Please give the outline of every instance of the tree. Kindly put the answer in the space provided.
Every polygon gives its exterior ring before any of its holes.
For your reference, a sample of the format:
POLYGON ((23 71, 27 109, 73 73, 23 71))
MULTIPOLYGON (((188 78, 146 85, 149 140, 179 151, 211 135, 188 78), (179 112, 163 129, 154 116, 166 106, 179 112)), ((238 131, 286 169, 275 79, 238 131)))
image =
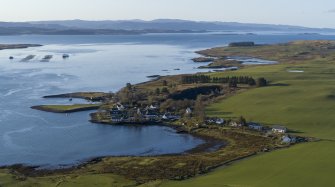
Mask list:
POLYGON ((131 91, 132 87, 131 83, 127 83, 126 86, 129 91, 130 89, 131 91))
POLYGON ((237 81, 234 79, 230 79, 229 82, 229 87, 232 88, 237 88, 237 81))
POLYGON ((246 126, 247 124, 246 119, 242 116, 240 116, 239 120, 238 118, 238 124, 239 122, 242 126, 246 126))
POLYGON ((195 111, 196 118, 197 118, 200 123, 203 123, 204 122, 206 117, 205 114, 203 100, 203 96, 201 95, 199 95, 196 100, 194 109, 195 111))
POLYGON ((264 78, 258 78, 257 81, 257 86, 260 87, 264 87, 268 85, 266 84, 268 84, 266 79, 264 78))
POLYGON ((163 80, 163 86, 167 86, 168 84, 169 83, 165 80, 163 80))
POLYGON ((160 95, 160 89, 158 88, 156 88, 156 92, 155 90, 156 95, 160 95))
POLYGON ((248 79, 248 83, 251 87, 252 86, 256 85, 256 81, 252 78, 251 77, 248 79))
POLYGON ((164 87, 163 89, 162 87, 161 93, 168 94, 169 92, 168 88, 164 87))

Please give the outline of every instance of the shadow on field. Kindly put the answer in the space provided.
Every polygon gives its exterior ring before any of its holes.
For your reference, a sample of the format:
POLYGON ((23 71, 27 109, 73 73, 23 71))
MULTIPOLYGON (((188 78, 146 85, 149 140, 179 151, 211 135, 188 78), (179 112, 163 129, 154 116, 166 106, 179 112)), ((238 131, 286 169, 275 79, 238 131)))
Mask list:
POLYGON ((305 133, 303 131, 293 130, 288 130, 288 133, 300 134, 305 133))
POLYGON ((335 98, 335 94, 330 94, 325 97, 328 99, 334 100, 335 98))
POLYGON ((290 84, 278 83, 274 84, 269 84, 269 86, 278 86, 279 87, 290 86, 290 84))

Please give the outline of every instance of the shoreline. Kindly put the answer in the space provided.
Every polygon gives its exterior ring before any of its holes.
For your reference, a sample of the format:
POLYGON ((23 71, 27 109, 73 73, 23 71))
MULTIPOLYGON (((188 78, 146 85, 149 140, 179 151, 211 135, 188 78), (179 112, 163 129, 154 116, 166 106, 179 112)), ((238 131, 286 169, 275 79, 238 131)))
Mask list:
POLYGON ((33 47, 40 47, 44 45, 36 44, 0 44, 0 50, 16 49, 23 49, 33 47))
MULTIPOLYGON (((83 167, 100 162, 104 159, 121 158, 154 158, 158 157, 181 156, 186 156, 195 154, 208 153, 212 153, 224 148, 229 145, 228 141, 217 139, 209 136, 205 136, 193 133, 184 133, 196 138, 200 139, 204 142, 192 148, 179 153, 164 154, 142 155, 112 155, 98 156, 90 158, 84 159, 77 164, 61 165, 53 167, 43 167, 43 165, 33 165, 18 163, 16 164, 0 166, 0 169, 13 169, 19 172, 23 172, 22 174, 29 176, 41 176, 59 173, 74 171, 83 167), (215 150, 210 150, 211 148, 215 148, 215 150)), ((176 125, 160 124, 156 124, 155 126, 169 127, 169 128, 177 130, 179 129, 176 125)), ((134 126, 133 124, 128 126, 134 126)))
MULTIPOLYGON (((113 155, 97 156, 85 159, 84 159, 77 164, 61 165, 53 167, 47 167, 43 170, 43 165, 32 165, 19 163, 10 165, 0 165, 0 169, 13 168, 18 167, 22 169, 27 169, 35 173, 45 172, 52 173, 62 171, 72 171, 87 165, 98 162, 106 158, 121 158, 119 157, 129 158, 133 157, 134 158, 156 157, 179 156, 185 156, 194 154, 209 153, 217 151, 224 148, 229 145, 228 141, 208 136, 201 135, 193 132, 182 129, 180 126, 162 122, 163 123, 155 123, 147 124, 149 123, 134 125, 136 124, 108 124, 106 125, 121 126, 136 126, 140 127, 155 126, 167 127, 177 131, 173 133, 180 134, 186 134, 198 139, 205 141, 204 142, 190 149, 183 151, 179 153, 161 154, 145 155, 113 155)), ((105 125, 107 124, 102 123, 90 122, 96 124, 105 125)))
MULTIPOLYGON (((163 160, 173 158, 177 158, 177 160, 186 160, 190 158, 201 156, 222 154, 223 153, 232 146, 229 141, 225 141, 208 136, 204 136, 200 134, 193 134, 191 135, 207 139, 205 143, 201 144, 194 148, 183 152, 184 153, 174 154, 153 155, 147 156, 103 156, 86 159, 86 161, 82 160, 80 164, 76 165, 51 168, 41 168, 38 166, 31 166, 24 164, 17 164, 6 166, 0 166, 0 169, 8 169, 14 172, 27 177, 44 177, 62 175, 69 175, 75 172, 81 172, 87 168, 97 165, 103 164, 107 160, 114 160, 114 158, 116 163, 121 159, 134 160, 141 160, 154 159, 163 160), (213 141, 214 139, 216 142, 224 143, 217 150, 213 151, 203 151, 208 148, 206 144, 208 145, 208 141, 213 141)), ((216 163, 218 164, 208 165, 205 170, 200 171, 194 174, 188 174, 187 176, 183 176, 177 175, 179 177, 172 180, 183 180, 198 176, 205 175, 218 168, 228 166, 233 163, 255 156, 263 151, 254 151, 230 158, 231 159, 222 159, 226 161, 216 163)), ((284 148, 290 147, 292 146, 277 147, 279 146, 270 146, 272 147, 269 152, 284 148)), ((136 178, 129 178, 136 181, 140 184, 142 184, 146 181, 137 180, 136 178)), ((117 172, 111 172, 114 174, 123 176, 125 176, 117 172)), ((173 178, 165 178, 171 180, 173 178)))

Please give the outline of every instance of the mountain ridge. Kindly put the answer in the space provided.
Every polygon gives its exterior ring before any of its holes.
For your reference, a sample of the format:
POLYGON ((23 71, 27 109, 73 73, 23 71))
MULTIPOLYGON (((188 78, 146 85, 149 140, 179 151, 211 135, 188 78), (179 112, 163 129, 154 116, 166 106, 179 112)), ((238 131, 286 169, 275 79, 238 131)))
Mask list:
POLYGON ((267 24, 242 23, 236 22, 206 21, 195 21, 176 19, 159 19, 148 21, 136 19, 132 20, 109 20, 93 21, 76 19, 74 20, 65 20, 43 21, 19 22, 0 22, 0 35, 31 34, 67 34, 65 33, 78 34, 132 34, 155 33, 165 33, 210 32, 220 31, 229 32, 235 32, 233 31, 246 32, 269 31, 284 32, 316 33, 325 32, 335 32, 335 29, 329 28, 312 28, 299 26, 267 24))

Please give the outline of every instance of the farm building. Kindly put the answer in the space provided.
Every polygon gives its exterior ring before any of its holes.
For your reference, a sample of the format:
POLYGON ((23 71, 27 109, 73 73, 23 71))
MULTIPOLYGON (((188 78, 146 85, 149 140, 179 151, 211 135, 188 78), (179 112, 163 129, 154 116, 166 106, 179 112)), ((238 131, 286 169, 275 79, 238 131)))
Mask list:
POLYGON ((272 132, 275 133, 282 133, 283 134, 287 132, 287 128, 283 126, 273 126, 272 128, 272 132))

